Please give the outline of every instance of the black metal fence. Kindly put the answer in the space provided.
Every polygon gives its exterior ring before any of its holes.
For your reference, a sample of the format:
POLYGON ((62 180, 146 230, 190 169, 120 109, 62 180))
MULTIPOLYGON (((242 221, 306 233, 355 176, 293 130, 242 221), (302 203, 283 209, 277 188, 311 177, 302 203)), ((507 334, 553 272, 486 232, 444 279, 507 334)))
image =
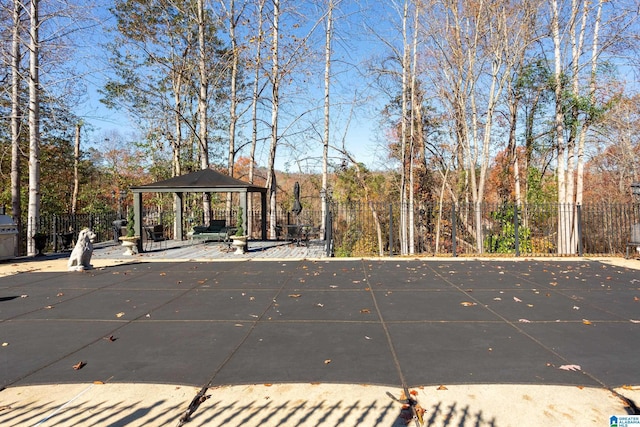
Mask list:
POLYGON ((631 236, 631 229, 636 224, 640 224, 640 204, 526 205, 518 207, 511 204, 433 204, 416 206, 414 210, 414 235, 402 251, 401 238, 400 209, 398 204, 367 204, 363 203, 341 204, 333 203, 331 209, 333 217, 333 244, 336 256, 365 256, 410 254, 438 256, 477 255, 552 256, 563 255, 623 255, 631 236), (559 233, 559 218, 563 218, 559 233))
MULTIPOLYGON (((403 253, 401 242, 400 208, 398 204, 330 203, 327 235, 329 252, 335 256, 368 256, 409 254, 439 256, 479 255, 548 256, 573 254, 578 255, 623 255, 631 238, 632 227, 640 223, 640 204, 526 205, 518 207, 508 204, 423 204, 415 207, 413 245, 407 244, 403 253), (558 231, 559 219, 562 215, 572 219, 570 234, 564 230, 558 231), (559 249, 566 235, 573 236, 569 251, 559 249)), ((82 228, 90 228, 97 234, 97 243, 115 239, 113 221, 119 218, 116 212, 100 214, 57 215, 39 217, 35 229, 49 237, 46 251, 58 251, 67 247, 69 236, 75 237, 82 228)), ((321 211, 305 209, 299 217, 289 212, 277 211, 276 225, 279 229, 288 224, 307 224, 319 229, 322 222, 321 211)), ((172 239, 174 213, 149 209, 144 214, 144 225, 162 224, 166 235, 172 239)), ((258 238, 263 213, 259 211, 249 212, 254 238, 258 238)), ((230 227, 235 225, 235 211, 217 210, 212 213, 212 219, 228 219, 230 227)), ((22 230, 19 238, 18 255, 26 255, 26 232, 22 230)), ((199 225, 200 221, 185 217, 183 228, 186 232, 194 225, 199 225)))

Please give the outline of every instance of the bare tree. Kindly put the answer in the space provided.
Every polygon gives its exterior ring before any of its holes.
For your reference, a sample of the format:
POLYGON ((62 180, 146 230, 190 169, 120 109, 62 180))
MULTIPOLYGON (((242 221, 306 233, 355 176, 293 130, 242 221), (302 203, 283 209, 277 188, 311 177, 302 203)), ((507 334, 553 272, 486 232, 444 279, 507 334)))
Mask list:
POLYGON ((77 202, 79 191, 80 182, 79 179, 79 172, 80 150, 80 135, 82 124, 77 122, 75 129, 74 157, 74 183, 72 197, 72 205, 71 210, 72 214, 76 214, 77 208, 77 202))
MULTIPOLYGON (((204 0, 197 0, 197 14, 198 40, 199 54, 198 58, 199 82, 198 104, 199 124, 199 143, 200 169, 209 169, 208 125, 208 107, 207 103, 208 85, 207 58, 206 28, 204 0)), ((203 201, 204 223, 209 225, 211 210, 211 197, 209 193, 203 193, 203 201)))
POLYGON ((28 81, 29 89, 29 195, 28 199, 27 252, 28 256, 34 256, 36 252, 33 236, 38 232, 36 223, 40 215, 40 137, 39 96, 40 92, 39 83, 39 50, 40 46, 39 31, 39 0, 30 0, 29 55, 29 77, 28 81))
MULTIPOLYGON (((256 47, 255 54, 253 61, 254 72, 253 77, 251 105, 251 138, 249 160, 249 182, 254 183, 255 176, 256 155, 256 151, 258 139, 258 110, 259 96, 261 92, 261 85, 260 72, 262 65, 262 53, 264 34, 263 25, 265 0, 258 0, 257 8, 256 12, 257 16, 257 34, 253 38, 256 47)), ((252 197, 248 197, 248 212, 253 212, 253 202, 252 197)), ((251 235, 253 226, 252 221, 248 221, 247 235, 251 235)))
POLYGON ((12 46, 11 69, 11 132, 12 150, 11 173, 11 188, 12 212, 14 221, 18 226, 18 230, 22 229, 21 186, 21 161, 22 153, 20 147, 20 137, 21 119, 20 96, 21 80, 20 75, 21 41, 20 39, 22 27, 21 23, 22 11, 22 3, 18 0, 13 0, 12 29, 12 46))
POLYGON ((328 187, 328 167, 330 136, 330 104, 331 72, 332 44, 333 28, 333 12, 335 5, 334 0, 328 0, 325 30, 325 61, 324 84, 324 130, 323 141, 322 164, 321 211, 322 218, 321 221, 321 234, 325 232, 326 226, 328 187))
POLYGON ((276 238, 276 197, 277 187, 275 171, 275 161, 279 135, 278 130, 280 83, 281 79, 279 58, 280 54, 279 48, 280 28, 280 0, 273 0, 272 33, 271 53, 272 59, 270 77, 272 89, 272 94, 271 101, 272 105, 271 116, 271 135, 268 162, 267 179, 267 194, 269 198, 269 211, 270 225, 269 230, 270 238, 276 238))

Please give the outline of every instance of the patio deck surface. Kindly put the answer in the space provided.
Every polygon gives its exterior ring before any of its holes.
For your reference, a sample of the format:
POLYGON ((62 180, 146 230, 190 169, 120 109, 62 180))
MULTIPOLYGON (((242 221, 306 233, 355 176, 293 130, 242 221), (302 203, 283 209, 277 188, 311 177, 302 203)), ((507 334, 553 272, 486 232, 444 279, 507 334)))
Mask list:
MULTIPOLYGON (((640 352, 640 262, 631 260, 622 265, 587 259, 499 260, 459 259, 323 259, 321 245, 306 247, 262 241, 244 255, 231 254, 221 244, 169 244, 127 259, 119 246, 100 247, 94 252, 95 270, 68 273, 63 256, 50 255, 44 260, 25 260, 31 271, 0 277, 1 390, 0 424, 10 426, 148 426, 175 425, 198 389, 208 385, 211 398, 203 402, 187 425, 281 426, 406 426, 401 406, 386 396, 388 390, 398 397, 403 384, 412 389, 426 411, 426 426, 469 426, 608 425, 609 417, 637 411, 640 381, 637 356, 640 352)), ((4 265, 17 269, 22 263, 17 261, 4 265)))

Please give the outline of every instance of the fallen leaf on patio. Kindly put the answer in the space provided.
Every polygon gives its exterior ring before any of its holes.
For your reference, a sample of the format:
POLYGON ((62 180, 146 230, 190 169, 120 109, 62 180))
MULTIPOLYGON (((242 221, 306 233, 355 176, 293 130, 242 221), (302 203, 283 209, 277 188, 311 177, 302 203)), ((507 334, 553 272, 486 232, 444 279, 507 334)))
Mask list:
POLYGON ((371 313, 371 310, 367 308, 364 308, 360 310, 360 313, 363 314, 367 314, 371 313))
POLYGON ((181 284, 182 282, 182 280, 179 280, 175 283, 177 284, 181 284))
POLYGON ((503 299, 499 297, 495 297, 494 300, 495 301, 500 301, 503 299))
POLYGON ((532 308, 535 306, 532 304, 527 304, 527 307, 532 308))
POLYGON ((636 324, 640 323, 640 320, 638 320, 630 319, 631 322, 636 324))
POLYGON ((104 382, 99 380, 97 380, 93 382, 93 384, 98 385, 104 385, 104 382))
POLYGON ((264 386, 266 387, 270 387, 273 385, 270 383, 265 383, 264 386))
POLYGON ((107 337, 102 338, 105 340, 109 340, 107 341, 113 342, 117 340, 117 338, 112 335, 111 335, 107 337))
POLYGON ((161 276, 166 276, 166 273, 165 272, 161 272, 160 275, 161 276))
POLYGON ((120 312, 116 314, 116 317, 119 318, 123 317, 125 314, 124 312, 120 312))
POLYGON ((5 342, 3 342, 2 345, 2 347, 5 347, 9 345, 9 343, 5 342))
POLYGON ((477 305, 477 303, 473 302, 463 301, 465 302, 462 302, 459 304, 465 307, 468 307, 477 305))
POLYGON ((579 371, 581 370, 581 366, 579 365, 561 365, 558 369, 562 370, 573 371, 579 371))
POLYGON ((321 308, 324 307, 324 304, 320 303, 318 303, 316 304, 314 305, 321 308))
POLYGON ((637 389, 632 386, 628 385, 624 385, 621 387, 625 390, 629 390, 631 391, 637 389))
POLYGON ((410 393, 410 395, 415 396, 419 395, 417 394, 419 393, 415 390, 411 390, 410 393))
POLYGON ((0 406, 0 411, 2 411, 11 409, 13 408, 9 405, 2 405, 4 406, 0 406))
POLYGON ((371 340, 372 339, 368 336, 365 336, 366 341, 367 340, 371 340))
POLYGON ((47 305, 49 306, 46 306, 43 308, 48 309, 52 309, 55 307, 51 305, 47 305))
POLYGON ((519 303, 523 301, 517 297, 514 296, 513 299, 514 301, 519 303))
POLYGON ((435 390, 448 390, 448 388, 443 385, 441 385, 435 390))
POLYGON ((573 306, 574 311, 575 310, 579 310, 581 308, 578 306, 573 306))
POLYGON ((556 282, 550 282, 550 285, 555 286, 557 286, 558 283, 556 282))
POLYGON ((243 324, 237 323, 233 326, 238 327, 243 327, 243 324))
POLYGON ((64 293, 60 292, 56 294, 56 297, 60 297, 64 295, 64 293))
POLYGON ((336 285, 330 285, 329 287, 332 289, 338 288, 338 286, 336 285))
POLYGON ((634 299, 634 301, 638 302, 639 300, 640 302, 640 297, 635 296, 634 299))
POLYGON ((79 370, 83 368, 86 364, 86 362, 82 361, 81 361, 74 365, 73 364, 73 369, 75 370, 79 370))
POLYGON ((292 298, 300 298, 301 296, 301 294, 289 294, 288 296, 292 298))
POLYGON ((324 362, 324 364, 329 364, 331 363, 331 359, 326 359, 324 362))
POLYGON ((592 325, 592 322, 586 319, 583 319, 582 322, 585 325, 592 325))
POLYGON ((523 319, 519 319, 519 322, 524 323, 531 323, 531 321, 527 319, 521 318, 523 319))
POLYGON ((24 294, 19 297, 21 298, 26 298, 29 296, 26 294, 24 294))

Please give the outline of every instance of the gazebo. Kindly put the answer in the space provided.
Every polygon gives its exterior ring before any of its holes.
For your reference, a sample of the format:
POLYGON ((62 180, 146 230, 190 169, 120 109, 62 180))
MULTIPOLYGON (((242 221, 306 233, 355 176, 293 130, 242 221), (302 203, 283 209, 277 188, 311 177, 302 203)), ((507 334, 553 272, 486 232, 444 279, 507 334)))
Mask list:
MULTIPOLYGON (((238 193, 240 198, 240 205, 243 209, 242 227, 247 230, 247 193, 261 193, 261 207, 262 217, 261 226, 262 240, 266 239, 267 234, 266 221, 266 199, 267 189, 222 174, 211 169, 203 169, 187 174, 161 181, 131 188, 130 190, 133 194, 134 206, 135 231, 136 235, 142 236, 142 217, 143 209, 142 194, 151 192, 160 193, 173 193, 177 196, 175 237, 183 239, 183 193, 238 193)), ((143 252, 142 238, 138 243, 138 251, 143 252)))

